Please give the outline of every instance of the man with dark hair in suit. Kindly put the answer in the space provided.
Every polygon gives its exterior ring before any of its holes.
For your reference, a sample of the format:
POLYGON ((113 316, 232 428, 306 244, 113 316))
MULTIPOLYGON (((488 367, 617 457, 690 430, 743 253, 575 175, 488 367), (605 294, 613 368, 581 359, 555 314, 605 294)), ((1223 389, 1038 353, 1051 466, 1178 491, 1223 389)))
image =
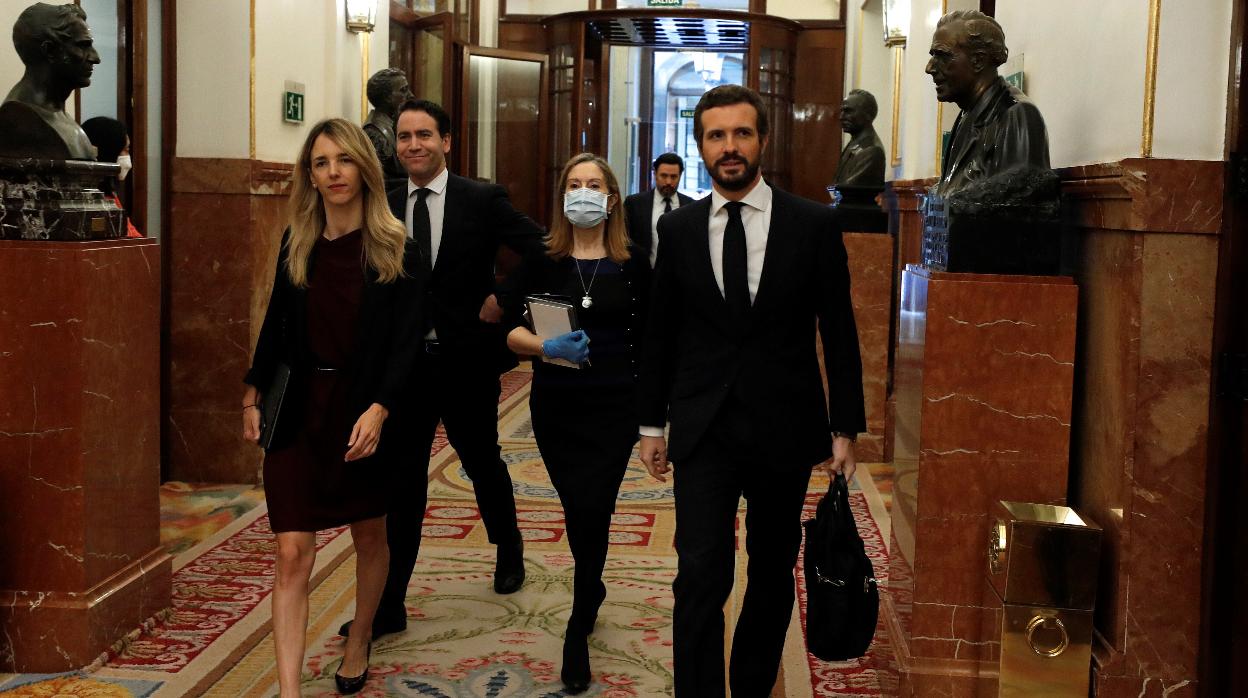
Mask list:
POLYGON ((399 107, 396 128, 397 154, 409 177, 405 185, 389 191, 390 207, 420 246, 427 276, 423 358, 418 369, 414 389, 419 391, 417 409, 419 429, 414 465, 404 476, 386 520, 391 565, 374 624, 374 636, 406 628, 405 594, 418 554, 427 495, 427 472, 432 442, 439 420, 471 481, 489 541, 498 547, 493 589, 501 594, 517 592, 525 578, 522 541, 517 523, 512 483, 498 446, 497 409, 501 389, 499 375, 518 364, 514 354, 507 350, 500 322, 502 312, 495 296, 495 258, 500 245, 505 244, 523 256, 544 253, 543 229, 513 207, 503 187, 450 174, 445 159, 451 148, 451 118, 440 105, 426 100, 410 100, 399 107))
POLYGON ((675 153, 667 152, 655 159, 652 168, 655 180, 655 189, 628 196, 624 202, 630 237, 634 248, 649 257, 650 264, 653 268, 658 249, 657 222, 662 215, 682 206, 693 202, 692 198, 676 191, 685 165, 683 159, 675 153))
POLYGON ((729 680, 734 698, 768 697, 775 681, 795 596, 794 569, 802 536, 800 518, 812 466, 832 457, 831 470, 852 478, 855 468, 853 441, 865 427, 860 355, 850 296, 846 253, 832 210, 770 186, 760 175, 761 158, 769 140, 767 116, 760 95, 742 86, 724 85, 704 93, 695 111, 695 137, 714 185, 711 195, 662 217, 659 223, 660 246, 640 380, 641 457, 651 475, 662 481, 674 467, 678 572, 674 585, 674 677, 677 698, 724 697, 723 607, 734 583, 735 521, 740 496, 747 501, 745 546, 749 556, 747 588, 732 644, 729 680), (826 402, 816 349, 815 326, 822 340, 829 389, 826 402), (670 423, 670 450, 662 434, 670 423))

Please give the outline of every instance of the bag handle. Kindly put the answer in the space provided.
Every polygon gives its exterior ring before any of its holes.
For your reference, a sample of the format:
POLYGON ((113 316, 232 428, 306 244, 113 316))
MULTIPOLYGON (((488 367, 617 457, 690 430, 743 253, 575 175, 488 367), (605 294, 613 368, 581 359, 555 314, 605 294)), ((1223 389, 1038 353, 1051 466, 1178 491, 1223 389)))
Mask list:
POLYGON ((838 520, 837 528, 843 535, 850 536, 852 532, 856 533, 857 527, 849 504, 848 483, 843 473, 837 473, 830 483, 827 497, 831 502, 838 520))

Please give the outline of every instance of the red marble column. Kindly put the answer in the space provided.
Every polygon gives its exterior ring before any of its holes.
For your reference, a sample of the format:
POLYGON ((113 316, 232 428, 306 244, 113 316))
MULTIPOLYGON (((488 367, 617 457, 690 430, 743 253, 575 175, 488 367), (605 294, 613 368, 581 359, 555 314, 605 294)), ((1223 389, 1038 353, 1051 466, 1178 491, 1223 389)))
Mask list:
POLYGON ((975 695, 978 677, 988 672, 993 649, 981 629, 986 567, 986 545, 991 504, 1000 499, 1064 505, 1066 496, 1078 290, 1070 278, 948 274, 910 265, 903 274, 894 379, 895 417, 895 471, 889 579, 883 606, 900 671, 899 696, 975 695))
POLYGON ((110 645, 171 602, 171 560, 159 546, 159 360, 160 253, 157 242, 148 238, 91 242, 48 242, 0 241, 0 396, 0 493, 0 637, 0 672, 51 672, 75 669, 93 661, 110 645))
POLYGON ((1225 162, 1132 159, 1114 163, 1063 170, 1063 193, 1071 203, 1080 242, 1077 278, 1081 290, 1079 363, 1081 367, 1072 450, 1071 504, 1098 522, 1104 529, 1103 556, 1095 621, 1093 694, 1109 698, 1189 698, 1200 695, 1201 590, 1205 587, 1202 558, 1206 537, 1208 442, 1218 245, 1222 228, 1225 162))
POLYGON ((868 433, 859 437, 855 450, 856 458, 862 462, 878 462, 884 460, 885 415, 888 380, 889 333, 891 314, 890 308, 893 285, 893 238, 887 234, 846 232, 842 235, 848 256, 851 282, 851 292, 863 366, 863 383, 868 433))
POLYGON ((170 230, 165 239, 169 259, 168 317, 169 403, 166 407, 168 478, 193 482, 259 483, 262 451, 241 439, 242 378, 247 369, 269 297, 282 230, 293 165, 245 160, 175 158, 172 169, 170 230))

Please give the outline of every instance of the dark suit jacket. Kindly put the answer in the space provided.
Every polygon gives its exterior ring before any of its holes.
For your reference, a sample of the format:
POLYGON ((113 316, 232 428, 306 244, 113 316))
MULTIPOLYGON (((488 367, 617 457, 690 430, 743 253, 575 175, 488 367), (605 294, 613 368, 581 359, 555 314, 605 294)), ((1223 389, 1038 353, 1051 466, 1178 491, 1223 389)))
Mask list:
MULTIPOLYGON (((507 350, 502 326, 480 322, 479 311, 486 297, 501 290, 496 288, 494 262, 500 244, 505 244, 523 256, 544 250, 544 230, 513 207, 504 188, 498 185, 478 182, 451 173, 445 193, 443 227, 439 249, 426 291, 426 304, 444 354, 492 365, 499 373, 515 366, 515 356, 507 350)), ((393 215, 406 224, 407 182, 387 193, 393 215)))
POLYGON ((1017 166, 1028 166, 1047 170, 1050 166, 1046 128, 1040 112, 1026 95, 998 76, 971 108, 959 114, 952 127, 949 150, 942 161, 942 175, 937 187, 941 196, 947 196, 976 182, 1017 166))
MULTIPOLYGON (((626 198, 624 204, 629 235, 633 245, 634 254, 645 258, 648 265, 651 252, 653 239, 652 235, 651 224, 655 191, 652 190, 631 195, 626 198)), ((680 208, 692 204, 695 200, 688 196, 678 192, 677 193, 680 208)))
POLYGON ((676 463, 692 453, 731 390, 751 406, 750 420, 767 439, 772 463, 788 466, 811 466, 830 457, 832 431, 856 433, 866 430, 859 349, 850 296, 846 253, 832 210, 774 188, 772 213, 761 279, 746 327, 734 326, 711 266, 708 231, 711 202, 710 196, 662 217, 659 226, 661 240, 641 374, 641 425, 658 426, 670 421, 669 457, 676 463), (826 403, 815 341, 816 320, 822 341, 830 389, 826 403))
MULTIPOLYGON (((511 295, 505 308, 506 314, 504 321, 508 331, 522 325, 532 329, 531 324, 524 319, 527 295, 536 294, 561 295, 575 277, 575 262, 569 258, 556 260, 543 253, 525 258, 515 272, 515 293, 511 295)), ((630 258, 620 266, 629 290, 631 306, 625 332, 629 339, 628 371, 636 378, 641 362, 643 341, 648 315, 651 275, 649 260, 632 249, 630 258)), ((542 371, 550 369, 536 356, 533 360, 537 382, 542 371)), ((608 368, 606 364, 595 358, 595 367, 608 368)), ((579 296, 566 299, 574 303, 578 301, 579 296)), ((556 368, 555 370, 567 374, 564 368, 556 368)))
MULTIPOLYGON (((421 346, 423 280, 419 248, 409 239, 404 252, 404 276, 391 283, 379 283, 375 271, 367 269, 358 322, 357 339, 351 365, 343 369, 353 388, 348 397, 349 410, 361 414, 373 403, 380 403, 393 413, 402 410, 410 391, 409 385, 421 346)), ((264 392, 269 386, 279 363, 287 363, 295 377, 313 367, 314 359, 308 342, 307 289, 294 287, 286 272, 288 230, 284 235, 278 257, 273 286, 251 365, 243 381, 264 392)), ((278 438, 298 431, 299 410, 284 408, 278 438)), ((299 387, 293 378, 285 400, 298 404, 299 387)), ((309 269, 316 263, 314 251, 309 260, 309 269)), ((275 439, 274 448, 281 446, 275 439)))

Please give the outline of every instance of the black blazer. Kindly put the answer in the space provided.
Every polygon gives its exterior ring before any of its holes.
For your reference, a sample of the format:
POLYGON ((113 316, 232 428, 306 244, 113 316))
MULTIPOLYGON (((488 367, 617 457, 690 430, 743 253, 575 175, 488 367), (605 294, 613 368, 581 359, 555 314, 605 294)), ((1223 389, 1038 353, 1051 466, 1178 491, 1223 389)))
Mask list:
MULTIPOLYGON (((444 353, 492 365, 499 373, 517 365, 514 354, 507 350, 502 326, 481 322, 478 313, 486 297, 497 292, 504 295, 495 283, 495 258, 500 244, 505 244, 523 256, 544 250, 544 230, 528 217, 514 208, 503 186, 478 182, 451 173, 445 193, 443 228, 435 265, 425 290, 426 306, 444 353)), ((407 224, 407 182, 387 193, 392 214, 407 224)))
MULTIPOLYGON (((363 413, 372 403, 381 404, 393 413, 401 411, 410 395, 410 382, 421 345, 423 281, 419 248, 409 239, 404 252, 404 276, 391 283, 378 283, 376 271, 367 269, 359 314, 356 345, 351 364, 343 370, 352 387, 348 402, 351 412, 363 413)), ((268 388, 279 362, 285 362, 292 370, 292 380, 286 398, 297 403, 299 387, 294 376, 312 368, 314 360, 308 341, 307 290, 295 287, 286 273, 288 229, 283 237, 278 257, 272 291, 258 338, 252 364, 243 381, 263 392, 268 388)), ((278 433, 278 439, 298 432, 297 425, 286 420, 302 418, 298 410, 283 410, 282 426, 278 433)), ((309 270, 315 263, 315 251, 309 259, 309 270)))
POLYGON ((772 212, 761 280, 746 327, 734 326, 711 266, 708 237, 711 197, 664 215, 659 224, 661 240, 641 375, 641 425, 658 427, 670 421, 669 457, 676 463, 693 452, 730 390, 751 406, 750 418, 768 438, 773 463, 794 467, 815 465, 831 455, 831 431, 858 433, 866 429, 859 348, 850 295, 846 252, 831 209, 774 188, 772 212), (822 341, 829 386, 826 403, 816 348, 816 321, 822 341))
MULTIPOLYGON (((514 278, 514 293, 510 294, 504 307, 505 315, 504 323, 509 331, 519 326, 531 327, 523 318, 526 297, 532 294, 561 294, 575 276, 573 262, 568 257, 557 261, 544 253, 525 258, 517 269, 514 278)), ((642 255, 634 248, 630 248, 631 256, 621 266, 630 294, 630 313, 628 325, 625 329, 630 339, 630 369, 635 380, 639 373, 648 313, 651 284, 651 272, 648 259, 642 255)), ((580 298, 569 298, 574 304, 580 298)), ((595 361, 595 367, 606 368, 595 361)), ((535 359, 535 365, 541 363, 540 359, 535 359)))
MULTIPOLYGON (((652 244, 652 235, 651 224, 655 191, 652 190, 631 195, 626 198, 624 203, 629 234, 634 246, 634 253, 645 257, 648 265, 652 244)), ((677 193, 680 208, 692 204, 695 200, 688 196, 678 192, 677 193)))

